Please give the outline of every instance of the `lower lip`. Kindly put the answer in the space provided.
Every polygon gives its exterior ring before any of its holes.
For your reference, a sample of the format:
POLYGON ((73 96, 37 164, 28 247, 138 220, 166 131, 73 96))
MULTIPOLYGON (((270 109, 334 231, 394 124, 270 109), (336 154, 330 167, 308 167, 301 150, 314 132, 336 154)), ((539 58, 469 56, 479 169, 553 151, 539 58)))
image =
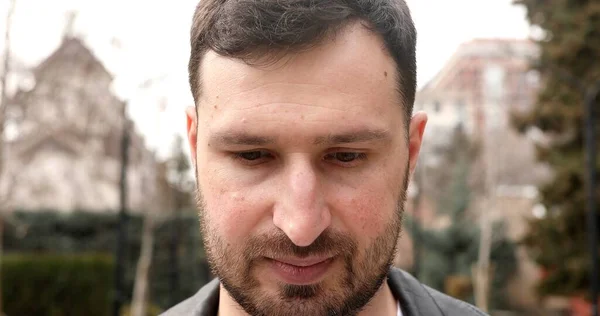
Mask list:
POLYGON ((271 260, 271 267, 279 278, 284 282, 288 284, 299 285, 306 285, 313 284, 320 281, 326 273, 334 259, 329 259, 310 266, 297 266, 288 264, 275 260, 271 260))

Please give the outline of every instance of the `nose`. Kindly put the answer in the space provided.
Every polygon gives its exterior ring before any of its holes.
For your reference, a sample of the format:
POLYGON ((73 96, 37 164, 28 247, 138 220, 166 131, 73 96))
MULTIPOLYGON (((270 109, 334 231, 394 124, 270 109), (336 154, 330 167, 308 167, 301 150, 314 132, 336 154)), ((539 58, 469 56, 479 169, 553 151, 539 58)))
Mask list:
POLYGON ((302 247, 308 246, 331 224, 331 215, 326 204, 320 185, 317 172, 309 162, 298 162, 290 166, 284 176, 284 189, 276 204, 274 209, 273 220, 275 226, 282 230, 295 245, 302 247))

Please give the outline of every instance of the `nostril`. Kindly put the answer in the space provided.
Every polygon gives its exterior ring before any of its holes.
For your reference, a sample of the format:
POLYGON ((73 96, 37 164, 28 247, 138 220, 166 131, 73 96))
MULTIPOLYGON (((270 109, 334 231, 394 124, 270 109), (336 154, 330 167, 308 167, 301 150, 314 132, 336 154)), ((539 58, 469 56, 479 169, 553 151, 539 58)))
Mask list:
POLYGON ((326 208, 300 209, 296 207, 292 207, 286 208, 280 207, 275 210, 273 218, 274 225, 284 232, 289 239, 296 245, 302 247, 312 244, 322 233, 325 230, 330 226, 331 216, 326 208))

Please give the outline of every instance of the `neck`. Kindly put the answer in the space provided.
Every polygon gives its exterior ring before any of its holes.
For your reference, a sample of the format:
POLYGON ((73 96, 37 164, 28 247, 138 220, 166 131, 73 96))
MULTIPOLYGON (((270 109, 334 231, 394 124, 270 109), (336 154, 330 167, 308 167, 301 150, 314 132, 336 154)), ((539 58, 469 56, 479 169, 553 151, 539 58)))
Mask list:
POLYGON ((220 287, 219 299, 218 312, 217 316, 249 316, 235 301, 221 284, 220 287))
MULTIPOLYGON (((397 302, 393 295, 389 286, 388 282, 384 282, 380 289, 376 293, 369 303, 365 307, 357 316, 378 315, 395 316, 397 313, 397 302)), ((248 316, 229 294, 221 284, 220 287, 218 316, 248 316)))
POLYGON ((357 316, 377 315, 396 316, 397 314, 397 302, 393 295, 389 286, 388 282, 384 282, 381 287, 376 293, 369 303, 365 307, 357 316))

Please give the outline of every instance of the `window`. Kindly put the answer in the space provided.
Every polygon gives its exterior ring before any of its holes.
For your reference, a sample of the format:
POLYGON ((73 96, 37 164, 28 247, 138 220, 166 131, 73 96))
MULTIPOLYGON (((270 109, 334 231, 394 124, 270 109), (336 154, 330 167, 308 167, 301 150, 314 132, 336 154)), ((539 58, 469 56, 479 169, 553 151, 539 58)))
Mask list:
POLYGON ((436 113, 439 113, 441 110, 441 103, 438 101, 434 101, 433 105, 434 109, 435 114, 436 113))
POLYGON ((530 86, 534 86, 535 87, 539 85, 540 81, 540 76, 538 72, 534 70, 529 70, 525 75, 527 84, 530 86))
POLYGON ((466 108, 465 104, 463 100, 457 100, 456 103, 456 110, 458 121, 460 124, 464 124, 466 120, 466 108))
POLYGON ((484 75, 484 92, 487 103, 494 103, 501 102, 502 98, 504 95, 504 84, 505 80, 506 72, 501 66, 497 65, 490 65, 486 67, 484 75))

